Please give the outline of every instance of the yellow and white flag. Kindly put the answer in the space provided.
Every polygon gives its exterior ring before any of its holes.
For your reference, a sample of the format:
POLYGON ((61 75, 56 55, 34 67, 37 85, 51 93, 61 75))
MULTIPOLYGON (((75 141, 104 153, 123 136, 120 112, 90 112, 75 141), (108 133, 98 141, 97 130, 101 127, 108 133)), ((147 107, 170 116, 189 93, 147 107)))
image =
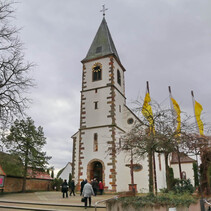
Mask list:
POLYGON ((144 117, 148 120, 149 124, 153 129, 153 133, 154 131, 154 126, 153 117, 152 108, 150 104, 151 100, 149 91, 148 82, 147 83, 147 90, 144 101, 142 108, 142 113, 144 117))
POLYGON ((193 101, 194 111, 195 116, 197 125, 199 130, 200 135, 204 135, 204 128, 203 123, 201 119, 201 113, 203 109, 202 105, 195 100, 194 97, 193 91, 191 91, 193 101))
POLYGON ((176 117, 177 125, 176 130, 179 135, 180 135, 181 127, 181 112, 180 107, 176 100, 172 97, 171 90, 171 89, 169 85, 169 90, 171 102, 171 106, 174 111, 175 114, 177 118, 176 117))

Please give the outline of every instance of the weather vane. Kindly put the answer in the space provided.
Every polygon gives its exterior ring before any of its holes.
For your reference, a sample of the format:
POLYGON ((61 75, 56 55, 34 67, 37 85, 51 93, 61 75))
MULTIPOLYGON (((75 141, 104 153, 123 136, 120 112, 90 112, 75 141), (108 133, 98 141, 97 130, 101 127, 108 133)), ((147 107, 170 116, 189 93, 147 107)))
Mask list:
POLYGON ((102 12, 103 12, 103 16, 105 16, 105 11, 109 9, 107 8, 105 8, 105 4, 101 6, 103 7, 103 9, 99 11, 102 12))

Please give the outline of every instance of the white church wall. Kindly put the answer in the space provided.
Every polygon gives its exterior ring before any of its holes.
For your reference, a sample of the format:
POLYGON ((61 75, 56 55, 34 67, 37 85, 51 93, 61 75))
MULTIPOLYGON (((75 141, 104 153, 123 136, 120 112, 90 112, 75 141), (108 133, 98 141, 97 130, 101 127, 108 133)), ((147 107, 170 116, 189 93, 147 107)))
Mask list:
MULTIPOLYGON (((131 184, 131 176, 130 169, 127 165, 126 167, 127 164, 130 165, 130 155, 125 153, 126 152, 122 152, 117 154, 117 162, 116 166, 117 170, 117 192, 125 191, 129 190, 129 185, 127 184, 131 184)), ((143 158, 145 159, 134 160, 134 164, 141 164, 143 168, 141 171, 134 172, 134 183, 137 184, 137 191, 140 192, 147 192, 148 190, 148 163, 147 158, 143 158)), ((120 137, 121 139, 122 134, 122 131, 118 130, 116 137, 117 143, 117 148, 121 143, 118 141, 120 137)))
POLYGON ((106 127, 102 127, 104 128, 97 128, 93 129, 85 130, 82 131, 86 133, 82 136, 82 141, 84 144, 85 151, 83 151, 83 156, 87 159, 83 159, 82 161, 83 171, 83 178, 87 178, 87 170, 88 164, 90 161, 98 159, 103 162, 103 163, 105 167, 104 171, 105 177, 105 186, 108 186, 110 190, 111 189, 111 185, 109 184, 110 180, 109 177, 111 166, 109 166, 106 164, 110 162, 109 157, 110 159, 109 153, 107 150, 108 148, 108 146, 107 142, 110 141, 111 141, 111 135, 110 128, 106 127), (98 151, 94 152, 94 144, 93 146, 94 138, 94 133, 98 133, 98 151))
POLYGON ((118 173, 117 174, 117 192, 126 191, 130 190, 129 189, 128 183, 129 184, 131 183, 130 168, 125 166, 125 165, 129 163, 128 158, 127 159, 124 153, 119 153, 117 156, 117 158, 116 169, 118 173))
MULTIPOLYGON (((194 176, 193 167, 193 163, 182 163, 181 166, 182 173, 184 171, 186 174, 186 179, 190 179, 192 185, 194 185, 194 176)), ((174 174, 174 178, 180 178, 179 167, 179 165, 177 164, 171 164, 171 166, 173 169, 174 174)))
POLYGON ((165 163, 165 159, 164 154, 160 154, 160 158, 159 159, 159 154, 157 153, 155 153, 155 160, 156 168, 157 184, 157 189, 159 193, 159 190, 167 187, 166 184, 166 178, 165 163))
POLYGON ((116 94, 115 98, 116 112, 115 111, 116 117, 116 123, 118 126, 119 127, 123 129, 124 127, 124 120, 125 122, 124 115, 124 110, 125 100, 121 94, 116 90, 115 91, 115 96, 116 94))
POLYGON ((138 161, 138 160, 133 162, 135 163, 133 164, 138 163, 136 164, 141 164, 143 168, 142 170, 138 172, 134 172, 134 183, 137 184, 137 190, 138 192, 142 192, 145 193, 149 191, 149 179, 148 174, 149 176, 148 160, 146 156, 145 158, 138 161))
POLYGON ((122 126, 125 131, 128 132, 132 129, 137 121, 138 121, 136 116, 125 106, 123 108, 123 117, 124 121, 122 121, 122 126), (132 118, 134 120, 132 124, 128 124, 128 119, 129 119, 132 118))
MULTIPOLYGON (((130 167, 126 166, 126 164, 130 165, 130 156, 126 156, 126 154, 124 153, 119 153, 117 159, 117 170, 118 174, 117 175, 117 192, 125 191, 129 190, 129 184, 131 184, 131 178, 130 167)), ((144 192, 142 193, 148 192, 149 188, 148 190, 148 165, 147 158, 136 161, 134 159, 134 164, 141 164, 143 168, 141 171, 134 171, 134 184, 138 185, 137 186, 137 191, 140 192, 144 192)))
POLYGON ((83 93, 85 98, 86 98, 85 103, 85 107, 86 115, 85 113, 86 119, 86 127, 91 127, 105 125, 111 124, 111 118, 107 118, 107 115, 109 115, 110 108, 110 104, 107 104, 108 100, 107 97, 111 96, 110 95, 110 89, 108 86, 107 88, 99 89, 98 90, 96 94, 95 91, 95 90, 88 91, 83 93), (93 103, 97 101, 98 103, 98 107, 99 108, 95 109, 95 104, 93 103))

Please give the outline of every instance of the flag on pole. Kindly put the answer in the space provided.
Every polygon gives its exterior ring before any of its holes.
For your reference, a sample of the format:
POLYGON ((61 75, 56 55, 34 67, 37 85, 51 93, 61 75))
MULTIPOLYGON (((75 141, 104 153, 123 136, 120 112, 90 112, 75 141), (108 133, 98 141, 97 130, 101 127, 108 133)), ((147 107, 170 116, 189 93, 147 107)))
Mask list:
POLYGON ((203 123, 201 119, 201 113, 203 109, 202 105, 195 100, 194 97, 193 91, 191 91, 193 101, 194 111, 195 116, 197 125, 199 130, 200 135, 204 135, 204 130, 203 123))
POLYGON ((153 116, 152 109, 150 104, 151 100, 149 90, 148 80, 147 82, 147 89, 144 101, 142 108, 142 113, 144 117, 148 120, 150 126, 153 127, 153 131, 154 133, 154 129, 153 116))
POLYGON ((176 119, 177 123, 177 127, 176 130, 178 133, 179 134, 180 134, 181 126, 181 111, 179 105, 176 100, 172 97, 170 85, 169 87, 169 91, 171 102, 171 106, 174 111, 175 114, 177 118, 176 119))

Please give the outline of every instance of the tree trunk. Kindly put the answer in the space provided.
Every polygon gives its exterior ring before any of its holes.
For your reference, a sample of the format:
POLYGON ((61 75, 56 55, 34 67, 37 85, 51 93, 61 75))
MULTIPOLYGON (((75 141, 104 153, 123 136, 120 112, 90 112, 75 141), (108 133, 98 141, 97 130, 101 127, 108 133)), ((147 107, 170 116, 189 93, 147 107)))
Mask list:
POLYGON ((22 192, 25 192, 26 190, 26 183, 27 169, 27 165, 25 162, 24 171, 23 183, 22 188, 22 192))
POLYGON ((180 178, 182 181, 182 173, 181 164, 180 155, 179 148, 177 145, 177 152, 178 160, 179 170, 180 178))
POLYGON ((169 191, 171 187, 170 186, 172 185, 170 185, 169 170, 168 161, 168 157, 169 153, 164 153, 165 159, 165 163, 166 177, 167 188, 169 191))
POLYGON ((29 144, 27 139, 26 141, 26 145, 25 158, 24 171, 23 184, 22 188, 22 192, 25 192, 26 190, 26 179, 27 175, 28 161, 29 148, 29 144))
POLYGON ((151 149, 148 154, 148 158, 149 162, 148 160, 149 164, 149 192, 152 193, 153 193, 153 188, 154 190, 153 185, 153 165, 152 161, 153 161, 152 157, 152 153, 153 153, 151 149))
POLYGON ((152 155, 153 157, 153 169, 154 181, 155 193, 157 196, 157 181, 156 168, 155 157, 155 153, 154 151, 152 155))

